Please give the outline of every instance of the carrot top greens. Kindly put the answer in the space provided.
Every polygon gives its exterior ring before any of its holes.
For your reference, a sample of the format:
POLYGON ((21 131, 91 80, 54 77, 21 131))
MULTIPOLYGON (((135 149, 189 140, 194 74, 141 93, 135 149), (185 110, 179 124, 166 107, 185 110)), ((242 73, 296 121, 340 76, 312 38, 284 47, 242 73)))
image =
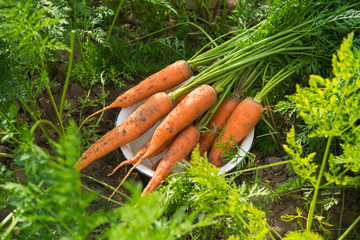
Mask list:
POLYGON ((292 164, 295 172, 303 178, 308 180, 314 187, 314 194, 310 206, 307 224, 307 229, 311 229, 317 199, 320 189, 332 183, 345 186, 360 187, 360 132, 358 124, 360 120, 360 101, 359 97, 360 91, 360 58, 359 53, 356 49, 355 53, 351 50, 353 38, 353 32, 343 42, 339 50, 334 54, 332 59, 333 73, 334 77, 329 79, 316 75, 311 75, 309 81, 309 87, 304 88, 297 85, 297 91, 295 95, 296 107, 307 125, 311 126, 312 131, 307 135, 311 138, 323 138, 327 139, 326 149, 322 156, 317 156, 316 152, 303 156, 303 148, 301 144, 297 144, 295 140, 295 132, 293 127, 287 136, 287 144, 283 147, 286 151, 293 159, 292 164), (341 153, 339 154, 329 148, 336 138, 340 143, 341 153), (321 160, 321 165, 319 166, 317 160, 321 160), (324 177, 326 180, 325 184, 322 182, 324 177), (320 171, 315 171, 320 167, 320 171), (328 170, 324 171, 327 166, 328 170))

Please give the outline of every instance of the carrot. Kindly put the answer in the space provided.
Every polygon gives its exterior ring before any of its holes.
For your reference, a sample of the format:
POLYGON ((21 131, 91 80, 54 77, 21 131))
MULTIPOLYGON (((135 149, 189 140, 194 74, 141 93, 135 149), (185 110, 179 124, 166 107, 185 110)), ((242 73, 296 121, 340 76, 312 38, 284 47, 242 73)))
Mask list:
MULTIPOLYGON (((116 172, 118 169, 125 165, 138 163, 140 159, 147 150, 151 140, 150 138, 135 154, 133 158, 122 162, 109 174, 107 175, 109 176, 116 172)), ((174 139, 172 138, 167 141, 150 156, 151 157, 157 156, 157 155, 162 153, 162 152, 166 151, 173 141, 174 139)), ((132 172, 132 170, 130 170, 128 174, 132 172)))
POLYGON ((170 65, 156 73, 150 76, 135 86, 119 96, 115 101, 106 107, 92 114, 85 119, 81 124, 79 130, 87 120, 97 114, 109 109, 119 107, 128 107, 145 99, 151 96, 156 93, 165 91, 170 89, 178 85, 186 80, 192 76, 193 72, 191 68, 185 60, 180 60, 170 65))
POLYGON ((148 158, 154 154, 157 150, 162 145, 167 141, 175 136, 182 130, 193 123, 193 121, 197 118, 215 103, 217 96, 216 92, 211 86, 207 85, 201 85, 189 93, 165 118, 155 130, 150 142, 150 143, 146 152, 140 159, 129 171, 117 188, 118 189, 127 178, 133 170, 140 164, 142 160, 148 158))
MULTIPOLYGON (((142 156, 145 154, 151 141, 151 137, 135 154, 134 158, 121 163, 109 174, 107 175, 109 176, 116 172, 119 168, 125 165, 131 164, 135 164, 137 165, 130 169, 124 179, 120 185, 124 182, 127 177, 141 162, 137 164, 142 156)), ((165 143, 161 145, 161 147, 148 157, 150 158, 158 155, 165 151, 170 145, 173 141, 175 137, 173 137, 165 142, 165 143)), ((177 106, 187 95, 188 94, 184 94, 176 99, 174 102, 174 105, 177 106)), ((156 166, 157 166, 158 162, 153 166, 153 171, 156 166)))
POLYGON ((207 128, 212 132, 207 132, 200 137, 199 144, 199 149, 201 156, 203 156, 205 152, 209 151, 218 135, 218 131, 221 131, 222 128, 229 118, 232 113, 239 103, 241 101, 237 98, 233 97, 232 98, 228 98, 224 99, 209 122, 207 126, 207 128))
POLYGON ((174 103, 175 105, 175 106, 179 104, 188 94, 187 92, 186 94, 182 95, 176 99, 174 103))
POLYGON ((200 136, 200 132, 196 126, 190 125, 180 132, 169 149, 161 160, 152 178, 147 185, 143 191, 142 196, 151 192, 155 190, 159 185, 170 173, 173 169, 176 163, 177 163, 186 157, 196 145, 199 140, 200 136))
POLYGON ((273 90, 277 85, 286 79, 295 72, 295 67, 291 67, 289 68, 284 68, 277 72, 265 85, 260 92, 258 92, 254 98, 246 98, 240 102, 231 115, 226 124, 223 131, 223 135, 219 136, 216 140, 212 147, 208 156, 209 161, 214 165, 218 167, 226 157, 225 155, 231 150, 231 146, 238 143, 256 126, 262 115, 263 109, 261 103, 267 94, 273 90), (220 147, 218 147, 225 143, 229 143, 230 148, 225 149, 220 147))
POLYGON ((106 134, 83 153, 81 157, 74 167, 81 170, 99 158, 104 156, 115 149, 136 139, 149 129, 159 120, 169 113, 173 107, 173 102, 166 93, 161 92, 153 95, 124 121, 123 123, 116 127, 106 134))
POLYGON ((182 130, 189 125, 202 114, 214 104, 217 98, 217 93, 211 86, 207 85, 201 85, 193 90, 169 113, 161 123, 155 130, 153 135, 151 139, 151 142, 146 153, 141 157, 144 159, 149 157, 155 150, 161 146, 164 142, 173 137, 182 130))
POLYGON ((223 131, 223 135, 218 137, 213 145, 209 154, 209 161, 214 165, 218 167, 222 163, 225 158, 224 153, 231 151, 228 147, 226 150, 218 146, 219 144, 228 142, 231 147, 238 143, 255 127, 259 120, 262 114, 263 108, 261 104, 252 98, 248 97, 241 101, 235 109, 226 123, 223 131))

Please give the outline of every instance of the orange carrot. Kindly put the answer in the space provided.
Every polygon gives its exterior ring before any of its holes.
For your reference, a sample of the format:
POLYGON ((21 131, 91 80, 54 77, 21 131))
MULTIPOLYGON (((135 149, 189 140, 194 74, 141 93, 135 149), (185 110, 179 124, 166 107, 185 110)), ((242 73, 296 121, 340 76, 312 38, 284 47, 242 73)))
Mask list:
POLYGON ((158 186, 170 173, 173 169, 176 163, 177 163, 186 157, 196 145, 200 137, 200 133, 197 127, 190 125, 180 132, 169 149, 161 160, 152 178, 147 185, 143 191, 142 196, 151 192, 155 190, 158 186))
POLYGON ((207 126, 207 127, 210 131, 211 132, 207 132, 200 137, 199 144, 199 149, 201 156, 203 156, 205 152, 209 151, 218 135, 218 132, 222 130, 222 128, 229 118, 232 113, 239 103, 241 101, 237 98, 233 97, 232 98, 228 98, 224 99, 209 122, 207 126))
POLYGON ((128 107, 145 99, 151 96, 156 93, 165 91, 170 89, 178 85, 186 80, 192 76, 193 72, 190 66, 184 60, 180 60, 170 65, 156 73, 150 76, 138 84, 121 95, 112 103, 108 106, 92 114, 85 119, 82 123, 79 128, 80 129, 85 122, 90 118, 97 114, 109 109, 119 107, 128 107))
POLYGON ((177 98, 174 102, 175 106, 179 104, 188 94, 187 92, 186 94, 184 94, 177 98))
MULTIPOLYGON (((140 159, 132 168, 129 172, 130 172, 134 169, 140 164, 142 160, 147 158, 151 156, 163 144, 167 141, 175 136, 181 131, 188 126, 197 118, 208 109, 216 102, 217 97, 217 93, 211 86, 207 85, 201 85, 189 93, 165 118, 156 129, 151 139, 150 144, 146 152, 140 159)), ((126 180, 130 173, 128 173, 123 179, 119 185, 116 190, 120 187, 125 180, 126 180)), ((111 198, 115 192, 114 193, 108 198, 111 198)))
POLYGON ((144 159, 148 157, 158 148, 166 141, 174 136, 186 127, 212 106, 215 102, 217 98, 216 92, 211 86, 207 85, 201 85, 192 91, 170 112, 156 129, 151 139, 151 142, 146 153, 141 157, 144 159))
POLYGON ((83 153, 81 157, 74 167, 81 170, 97 159, 105 155, 119 147, 136 139, 149 129, 159 120, 169 113, 173 107, 173 103, 167 94, 162 92, 153 95, 124 121, 123 123, 116 127, 106 134, 83 153))
MULTIPOLYGON (((138 163, 138 162, 140 159, 146 152, 150 143, 151 139, 149 139, 135 154, 133 158, 122 162, 109 174, 107 175, 109 176, 116 172, 118 169, 125 165, 138 163)), ((161 147, 156 150, 150 157, 153 157, 158 155, 162 153, 167 150, 169 146, 170 146, 174 139, 172 138, 164 143, 161 147)), ((127 175, 131 173, 132 171, 130 170, 127 175)))
POLYGON ((231 115, 226 124, 224 128, 223 135, 219 136, 216 140, 209 154, 209 161, 214 165, 219 167, 225 158, 224 153, 228 152, 231 150, 230 148, 224 149, 218 146, 224 143, 229 143, 230 146, 233 146, 238 143, 255 127, 259 120, 262 114, 263 108, 261 104, 252 98, 248 97, 240 102, 231 115))

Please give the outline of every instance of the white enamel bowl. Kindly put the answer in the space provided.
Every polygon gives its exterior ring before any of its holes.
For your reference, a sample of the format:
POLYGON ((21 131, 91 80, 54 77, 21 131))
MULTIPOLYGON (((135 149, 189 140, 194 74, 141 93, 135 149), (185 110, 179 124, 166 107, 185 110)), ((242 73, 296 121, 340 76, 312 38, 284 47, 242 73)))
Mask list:
MULTIPOLYGON (((252 147, 254 139, 254 129, 252 129, 250 133, 244 138, 240 144, 239 158, 234 158, 229 161, 224 162, 220 169, 219 174, 227 173, 233 170, 239 163, 245 159, 246 153, 250 151, 252 147)), ((139 138, 133 141, 128 144, 122 146, 120 149, 126 159, 132 159, 139 148, 143 146, 151 137, 156 128, 160 123, 160 121, 151 128, 144 134, 139 138)), ((164 153, 155 157, 148 159, 149 161, 144 160, 141 164, 138 165, 136 169, 141 173, 151 178, 155 172, 152 169, 153 164, 155 164, 164 154, 164 153)), ((125 119, 141 105, 144 101, 126 108, 122 108, 116 120, 115 125, 116 126, 120 125, 125 119)))

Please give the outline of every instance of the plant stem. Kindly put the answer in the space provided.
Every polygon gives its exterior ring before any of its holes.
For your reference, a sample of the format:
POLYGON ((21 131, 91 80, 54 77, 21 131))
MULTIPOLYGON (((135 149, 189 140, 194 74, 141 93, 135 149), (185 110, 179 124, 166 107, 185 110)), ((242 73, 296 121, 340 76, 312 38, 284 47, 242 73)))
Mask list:
POLYGON ((105 43, 107 43, 110 37, 114 26, 119 13, 121 9, 122 5, 124 1, 125 0, 121 0, 119 4, 114 17, 112 21, 112 23, 110 27, 109 31, 105 40, 105 43))
POLYGON ((70 40, 70 53, 68 66, 67 73, 64 85, 60 103, 59 110, 59 114, 61 118, 62 119, 64 103, 67 90, 71 73, 73 58, 74 47, 75 37, 75 31, 73 30, 71 31, 70 40))
POLYGON ((210 41, 213 45, 217 46, 217 45, 213 39, 208 35, 204 29, 197 25, 191 22, 182 22, 159 30, 143 36, 132 40, 127 42, 128 43, 129 43, 140 40, 141 39, 149 37, 156 34, 167 30, 172 28, 184 25, 190 25, 195 27, 201 31, 210 41))
POLYGON ((33 134, 36 129, 39 125, 41 126, 42 124, 46 124, 53 128, 60 136, 61 134, 58 128, 51 122, 45 119, 41 119, 35 122, 35 123, 30 130, 31 133, 33 134))
POLYGON ((5 153, 0 153, 0 157, 14 158, 14 155, 5 153))
MULTIPOLYGON (((60 115, 57 107, 52 93, 50 87, 49 82, 48 84, 47 80, 45 86, 49 96, 50 101, 58 119, 60 127, 60 131, 63 135, 65 132, 63 125, 62 120, 62 119, 61 115, 60 115)), ((45 66, 44 61, 40 56, 40 61, 42 69, 41 70, 40 74, 47 75, 47 72, 45 66)))
MULTIPOLYGON (((81 176, 87 178, 96 182, 113 191, 116 189, 111 186, 107 184, 106 183, 92 177, 84 174, 81 174, 81 176)), ((130 197, 123 193, 119 191, 116 192, 118 193, 122 196, 129 200, 130 200, 130 197)))
POLYGON ((14 214, 12 213, 14 212, 10 212, 2 221, 0 224, 0 228, 2 228, 10 219, 11 218, 12 218, 14 214))
MULTIPOLYGON (((23 101, 20 100, 21 103, 25 109, 35 121, 39 121, 40 119, 36 116, 35 115, 28 105, 23 101)), ((50 133, 46 127, 42 125, 40 125, 40 127, 42 131, 48 140, 49 139, 54 139, 53 136, 50 135, 50 133)))
POLYGON ((260 103, 267 94, 276 86, 285 79, 291 75, 295 72, 295 69, 285 71, 285 69, 282 69, 282 70, 275 74, 272 78, 262 89, 254 98, 255 101, 259 103, 260 103))
POLYGON ((343 215, 345 202, 345 189, 343 189, 342 192, 342 198, 341 209, 339 222, 338 231, 338 237, 340 236, 342 224, 343 215))
MULTIPOLYGON (((231 43, 237 41, 239 41, 240 38, 245 37, 248 33, 252 31, 254 29, 249 29, 245 31, 225 42, 221 44, 216 47, 211 49, 204 52, 200 55, 201 52, 205 49, 210 46, 211 42, 205 45, 187 61, 189 65, 193 66, 197 66, 196 65, 192 63, 199 62, 199 61, 205 59, 213 58, 213 52, 217 52, 221 51, 228 50, 231 48, 231 43)), ((229 32, 220 36, 213 40, 216 41, 223 38, 228 35, 237 32, 235 31, 231 32, 229 32)), ((257 25, 254 27, 253 28, 257 27, 257 25)))
POLYGON ((360 214, 355 221, 351 224, 349 228, 347 228, 347 230, 342 234, 338 240, 342 240, 345 239, 345 238, 357 224, 360 220, 360 214))
POLYGON ((320 189, 320 186, 323 175, 327 161, 332 140, 333 136, 329 136, 326 147, 322 162, 320 170, 318 176, 316 184, 314 188, 314 194, 311 202, 309 211, 307 219, 307 230, 311 230, 312 223, 314 215, 317 199, 318 194, 320 189))
MULTIPOLYGON (((120 206, 123 206, 124 204, 112 199, 110 199, 111 202, 116 204, 120 206)), ((95 191, 91 189, 83 184, 82 183, 82 187, 88 191, 91 192, 95 192, 95 191)), ((99 195, 99 197, 104 198, 102 199, 108 200, 108 197, 107 197, 103 195, 98 193, 99 195)))
POLYGON ((271 231, 275 233, 275 234, 278 238, 279 239, 283 239, 279 233, 275 230, 267 223, 266 224, 270 230, 269 233, 270 238, 273 240, 275 240, 274 236, 271 234, 271 231))
MULTIPOLYGON (((13 215, 10 216, 12 220, 12 222, 11 223, 5 231, 3 231, 3 232, 0 236, 0 240, 5 240, 7 237, 15 227, 18 222, 18 218, 14 216, 12 213, 9 213, 13 215)), ((8 218, 7 222, 9 220, 8 218)))
POLYGON ((266 165, 262 165, 264 166, 250 168, 238 171, 226 174, 224 175, 229 176, 233 174, 238 174, 240 175, 244 173, 255 171, 267 168, 276 166, 290 163, 292 162, 292 160, 288 160, 286 161, 278 162, 266 165))

